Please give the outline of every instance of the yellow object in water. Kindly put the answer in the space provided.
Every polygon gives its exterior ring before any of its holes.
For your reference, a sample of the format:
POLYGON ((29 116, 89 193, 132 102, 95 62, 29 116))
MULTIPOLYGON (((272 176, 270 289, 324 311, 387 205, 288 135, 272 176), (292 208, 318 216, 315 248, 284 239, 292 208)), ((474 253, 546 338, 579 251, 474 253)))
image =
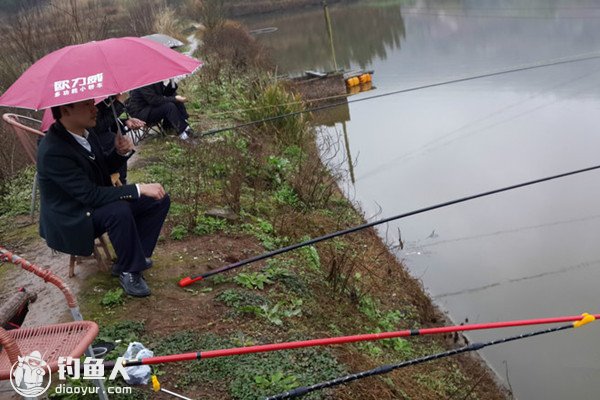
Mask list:
POLYGON ((360 84, 360 81, 358 77, 353 77, 346 80, 346 82, 347 86, 351 87, 356 86, 360 84))
POLYGON ((371 82, 371 75, 367 73, 360 75, 359 80, 361 84, 365 84, 366 83, 371 82))
POLYGON ((366 83, 360 85, 360 89, 362 92, 367 91, 372 89, 372 82, 370 81, 366 83))
POLYGON ((355 86, 348 86, 347 90, 347 94, 352 95, 353 95, 357 94, 361 92, 361 86, 357 85, 355 86))

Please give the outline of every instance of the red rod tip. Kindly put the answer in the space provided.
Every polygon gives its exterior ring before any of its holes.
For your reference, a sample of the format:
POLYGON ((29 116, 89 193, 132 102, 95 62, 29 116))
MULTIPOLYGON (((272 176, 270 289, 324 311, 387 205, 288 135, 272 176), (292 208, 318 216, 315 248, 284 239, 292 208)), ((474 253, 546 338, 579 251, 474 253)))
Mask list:
POLYGON ((202 278, 204 277, 200 276, 195 278, 188 277, 184 278, 179 281, 179 286, 181 287, 185 287, 190 285, 195 282, 204 279, 202 278))

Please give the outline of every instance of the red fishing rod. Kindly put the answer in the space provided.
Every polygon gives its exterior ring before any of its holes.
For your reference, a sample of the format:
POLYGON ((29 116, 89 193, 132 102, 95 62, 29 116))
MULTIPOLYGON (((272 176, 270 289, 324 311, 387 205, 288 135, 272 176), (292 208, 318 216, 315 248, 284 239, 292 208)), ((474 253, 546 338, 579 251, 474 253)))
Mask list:
POLYGON ((447 351, 405 361, 399 363, 380 366, 370 370, 347 375, 327 381, 308 386, 299 387, 295 389, 273 396, 268 397, 264 400, 280 400, 302 396, 314 391, 347 383, 352 381, 369 377, 388 373, 398 369, 404 368, 443 358, 468 352, 481 350, 486 347, 532 337, 574 328, 580 327, 590 322, 594 321, 594 316, 587 315, 581 320, 570 324, 508 337, 481 343, 475 343, 447 351))
POLYGON ((473 195, 449 201, 398 215, 382 219, 343 230, 331 233, 299 243, 285 247, 243 260, 237 262, 202 274, 184 278, 180 280, 179 287, 185 287, 211 276, 244 266, 245 265, 313 244, 340 236, 348 234, 371 227, 392 221, 456 204, 483 197, 535 184, 568 176, 599 169, 600 165, 589 167, 517 184, 473 195))
MULTIPOLYGON (((572 322, 578 326, 600 318, 600 314, 593 315, 587 314, 576 316, 567 316, 548 318, 508 321, 430 328, 403 330, 399 331, 326 338, 260 345, 214 350, 202 351, 145 358, 124 360, 122 364, 126 367, 144 365, 148 365, 222 357, 255 353, 260 353, 310 347, 379 340, 402 337, 441 334, 464 331, 485 330, 511 327, 572 322)), ((105 367, 113 367, 115 362, 106 362, 105 367)))

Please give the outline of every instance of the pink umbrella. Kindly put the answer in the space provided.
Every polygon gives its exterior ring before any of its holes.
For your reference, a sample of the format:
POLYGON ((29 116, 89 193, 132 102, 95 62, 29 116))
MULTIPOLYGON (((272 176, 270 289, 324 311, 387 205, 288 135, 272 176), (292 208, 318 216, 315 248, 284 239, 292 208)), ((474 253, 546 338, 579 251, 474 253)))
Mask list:
POLYGON ((38 110, 93 98, 97 99, 124 92, 174 77, 192 73, 201 66, 202 62, 172 50, 160 44, 147 39, 131 37, 123 37, 65 47, 43 57, 30 67, 23 74, 0 98, 0 106, 17 107, 38 110))
POLYGON ((44 112, 40 129, 42 132, 46 132, 55 121, 55 120, 52 114, 51 109, 46 109, 44 112))

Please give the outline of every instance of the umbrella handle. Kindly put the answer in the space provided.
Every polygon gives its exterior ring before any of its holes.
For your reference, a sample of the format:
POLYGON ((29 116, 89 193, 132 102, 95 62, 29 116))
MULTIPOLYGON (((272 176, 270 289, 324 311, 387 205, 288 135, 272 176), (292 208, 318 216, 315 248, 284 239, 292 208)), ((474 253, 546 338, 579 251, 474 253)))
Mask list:
POLYGON ((114 98, 113 101, 111 103, 111 109, 112 109, 116 124, 117 124, 117 130, 119 134, 124 135, 126 134, 121 129, 121 125, 118 118, 114 104, 114 100, 115 102, 114 98))

